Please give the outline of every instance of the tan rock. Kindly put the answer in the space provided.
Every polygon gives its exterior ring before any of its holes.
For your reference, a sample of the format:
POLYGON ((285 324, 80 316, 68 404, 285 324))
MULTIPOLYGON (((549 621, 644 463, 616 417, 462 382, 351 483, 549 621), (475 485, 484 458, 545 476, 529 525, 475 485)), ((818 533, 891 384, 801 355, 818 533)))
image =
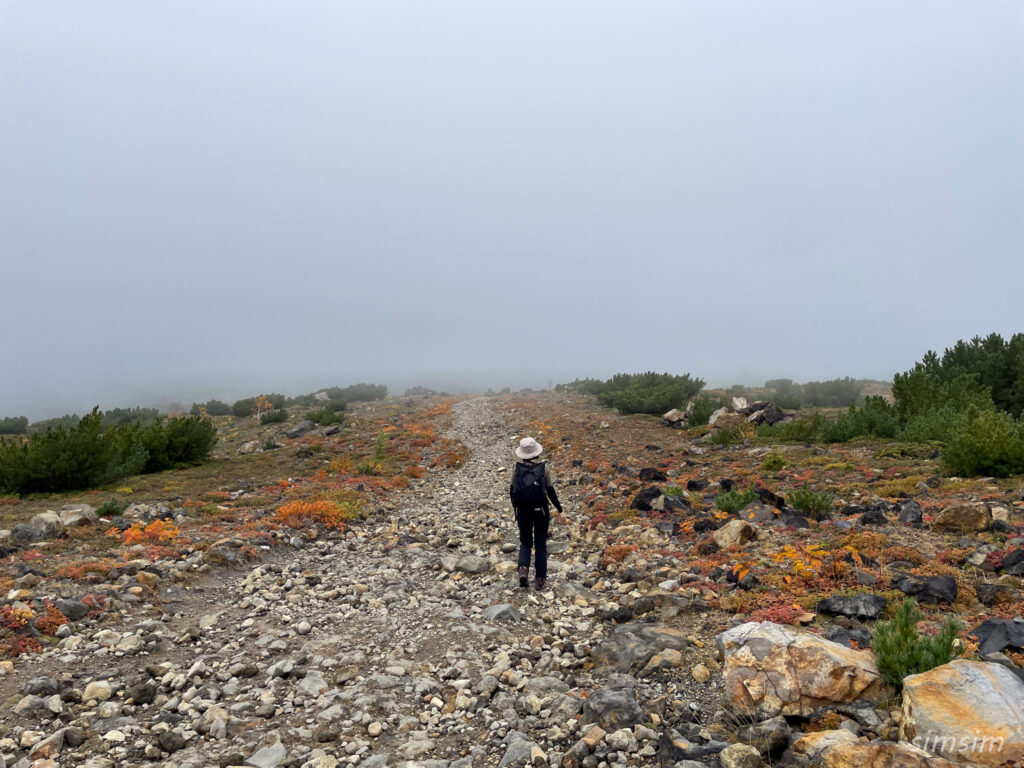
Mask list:
POLYGON ((801 630, 769 622, 749 622, 733 628, 717 636, 716 643, 722 658, 726 700, 739 712, 765 719, 779 715, 808 717, 825 707, 856 701, 866 704, 876 702, 883 697, 884 685, 872 654, 867 651, 858 651, 801 630))
POLYGON ((992 516, 986 504, 957 504, 946 507, 937 514, 932 524, 933 529, 943 531, 950 531, 960 533, 966 533, 982 531, 989 527, 992 521, 992 516))
POLYGON ((712 537, 720 549, 728 549, 742 544, 756 538, 757 530, 755 526, 744 520, 732 520, 713 532, 712 537))
POLYGON ((905 742, 870 741, 858 737, 846 730, 833 730, 809 734, 798 740, 793 746, 793 753, 807 757, 810 765, 820 768, 956 768, 955 764, 945 759, 931 755, 905 742))
POLYGON ((703 664, 696 664, 691 670, 691 675, 694 680, 700 683, 706 683, 710 678, 711 674, 707 667, 703 664))
POLYGON ((654 654, 641 671, 640 676, 649 676, 661 672, 677 668, 682 666, 682 655, 679 651, 672 649, 665 649, 654 654))
POLYGON ((900 728, 900 737, 929 752, 941 755, 957 762, 996 766, 1008 761, 1024 761, 1024 683, 1010 670, 998 664, 961 660, 957 660, 924 673, 907 677, 904 682, 902 717, 900 728))
POLYGON ((583 735, 581 740, 593 751, 601 742, 604 738, 607 732, 599 726, 595 725, 583 735))
POLYGON ((141 584, 154 590, 160 580, 158 575, 149 571, 138 571, 136 574, 136 580, 141 584))

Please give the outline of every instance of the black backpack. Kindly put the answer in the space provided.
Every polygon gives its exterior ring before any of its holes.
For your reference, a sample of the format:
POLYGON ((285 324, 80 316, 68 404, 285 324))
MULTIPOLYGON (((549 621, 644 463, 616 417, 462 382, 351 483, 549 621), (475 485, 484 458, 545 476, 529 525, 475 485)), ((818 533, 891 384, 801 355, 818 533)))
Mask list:
POLYGON ((534 463, 518 462, 515 467, 512 485, 512 501, 515 508, 534 509, 546 506, 545 463, 534 463))

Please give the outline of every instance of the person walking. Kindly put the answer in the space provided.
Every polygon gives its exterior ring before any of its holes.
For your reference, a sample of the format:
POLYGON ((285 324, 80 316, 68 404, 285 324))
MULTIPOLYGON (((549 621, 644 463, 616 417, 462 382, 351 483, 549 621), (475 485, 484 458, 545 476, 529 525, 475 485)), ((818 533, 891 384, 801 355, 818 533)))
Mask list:
POLYGON ((543 449, 540 443, 531 437, 524 437, 514 452, 519 460, 514 467, 510 490, 510 497, 519 529, 520 543, 518 563, 519 588, 528 588, 531 550, 535 550, 535 588, 539 591, 544 589, 547 575, 547 542, 550 520, 549 501, 561 515, 562 507, 554 487, 554 475, 546 463, 538 460, 543 449))

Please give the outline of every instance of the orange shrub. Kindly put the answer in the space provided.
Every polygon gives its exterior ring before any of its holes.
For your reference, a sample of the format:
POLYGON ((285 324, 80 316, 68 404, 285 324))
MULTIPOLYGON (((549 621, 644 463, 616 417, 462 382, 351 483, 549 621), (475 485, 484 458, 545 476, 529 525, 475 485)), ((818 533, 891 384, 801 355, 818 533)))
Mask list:
POLYGON ((121 531, 116 528, 112 528, 107 531, 107 535, 115 537, 120 536, 123 544, 127 546, 142 543, 168 542, 176 538, 180 531, 177 526, 168 521, 157 520, 144 527, 139 522, 135 523, 125 531, 121 531))
POLYGON ((274 516, 277 522, 289 527, 298 528, 308 525, 319 525, 327 529, 344 530, 346 522, 359 514, 358 502, 352 501, 341 503, 323 500, 308 501, 302 500, 286 502, 277 509, 274 516))
POLYGON ((59 627, 68 622, 67 617, 56 608, 54 604, 48 602, 44 613, 36 618, 35 623, 35 627, 42 633, 48 635, 54 635, 59 627))

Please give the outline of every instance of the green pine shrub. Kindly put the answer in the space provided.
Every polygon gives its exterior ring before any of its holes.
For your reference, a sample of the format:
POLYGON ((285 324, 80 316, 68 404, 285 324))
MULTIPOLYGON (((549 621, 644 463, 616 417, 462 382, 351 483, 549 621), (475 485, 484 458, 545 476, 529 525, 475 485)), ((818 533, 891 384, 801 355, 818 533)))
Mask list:
POLYGON ((260 416, 260 423, 263 425, 281 423, 287 420, 288 414, 286 410, 282 409, 268 411, 260 416))
POLYGON ((205 403, 194 403, 190 410, 190 415, 197 416, 201 416, 204 409, 208 416, 223 416, 232 414, 232 407, 226 403, 215 399, 211 399, 205 403))
POLYGON ((775 451, 770 451, 764 458, 761 464, 762 471, 769 472, 777 472, 789 464, 788 460, 781 454, 775 451))
POLYGON ((735 489, 717 494, 715 501, 717 507, 724 512, 732 514, 737 512, 758 498, 756 492, 751 486, 744 490, 735 489))
POLYGON ((111 498, 98 506, 95 511, 100 517, 111 517, 121 515, 128 506, 128 502, 119 500, 115 498, 111 498))
POLYGON ((28 419, 22 416, 20 417, 12 417, 0 418, 0 435, 18 435, 25 434, 28 428, 28 419))
POLYGON ((178 466, 200 463, 208 459, 216 442, 216 432, 209 420, 193 417, 171 419, 146 426, 137 421, 103 429, 101 412, 96 408, 69 427, 61 425, 34 434, 26 441, 0 441, 0 491, 20 494, 61 492, 105 485, 126 476, 146 472, 154 472, 178 466))
POLYGON ((949 475, 967 476, 988 475, 1003 477, 1024 472, 1024 424, 1013 419, 1010 414, 1002 411, 985 410, 976 413, 964 423, 958 426, 949 437, 947 446, 940 452, 944 472, 949 475))
POLYGON ((687 418, 687 422, 688 426, 693 427, 707 425, 712 414, 717 410, 725 405, 719 398, 715 398, 707 395, 703 395, 693 400, 693 407, 690 414, 687 418))
POLYGON ((623 413, 643 413, 660 415, 674 408, 680 408, 700 391, 705 381, 693 378, 689 374, 677 375, 666 373, 647 372, 636 374, 620 373, 603 382, 591 379, 578 380, 563 387, 569 390, 596 395, 602 404, 615 408, 623 413))
POLYGON ((787 497, 788 505, 812 519, 817 520, 822 520, 831 518, 834 507, 834 495, 823 492, 816 492, 808 488, 806 482, 801 488, 793 490, 787 497))
POLYGON ((917 625, 924 617, 915 600, 907 597, 897 610, 893 620, 886 622, 880 621, 875 624, 872 631, 872 649, 876 657, 879 670, 883 678, 897 688, 902 688, 903 681, 907 676, 921 673, 950 662, 956 655, 955 641, 962 624, 956 619, 949 619, 935 636, 922 635, 917 629, 917 625))

